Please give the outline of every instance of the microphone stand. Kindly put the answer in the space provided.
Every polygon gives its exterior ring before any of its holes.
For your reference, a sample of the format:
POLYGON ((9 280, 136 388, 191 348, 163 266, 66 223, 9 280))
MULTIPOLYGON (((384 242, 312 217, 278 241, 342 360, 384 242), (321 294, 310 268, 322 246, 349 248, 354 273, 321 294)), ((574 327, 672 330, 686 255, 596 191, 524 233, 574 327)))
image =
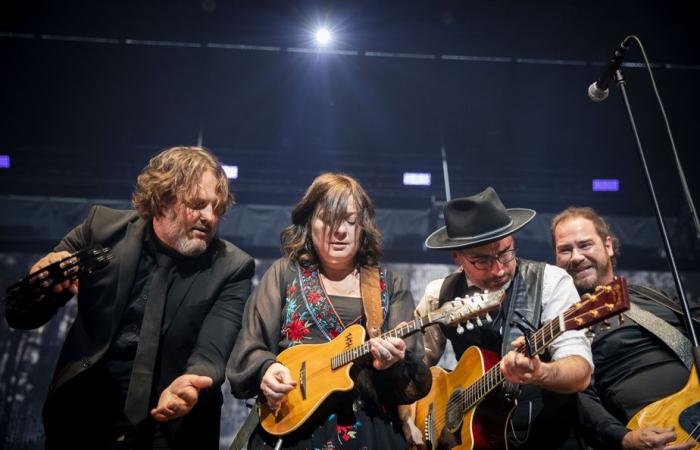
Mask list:
POLYGON ((622 93, 628 116, 637 147, 640 159, 649 191, 652 201, 657 221, 659 225, 662 237, 671 271, 678 294, 686 325, 692 346, 692 355, 696 374, 700 375, 700 348, 693 324, 688 303, 685 294, 666 229, 661 213, 654 187, 636 125, 625 87, 625 82, 620 68, 615 73, 615 80, 622 93))

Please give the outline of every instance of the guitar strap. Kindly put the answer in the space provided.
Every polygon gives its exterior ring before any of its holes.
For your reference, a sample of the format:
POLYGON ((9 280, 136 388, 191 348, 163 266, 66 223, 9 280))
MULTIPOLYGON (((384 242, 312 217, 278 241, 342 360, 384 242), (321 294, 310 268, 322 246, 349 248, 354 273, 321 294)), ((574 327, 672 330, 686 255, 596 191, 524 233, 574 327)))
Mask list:
MULTIPOLYGON (((629 292, 653 301, 669 309, 679 315, 683 316, 684 314, 667 295, 660 291, 647 286, 631 284, 627 286, 629 292)), ((696 314, 695 316, 691 316, 693 320, 696 324, 700 324, 700 315, 696 314)))
MULTIPOLYGON (((692 346, 689 340, 675 327, 651 313, 631 303, 630 310, 624 313, 627 316, 660 339, 671 349, 685 366, 690 370, 692 363, 692 358, 691 356, 692 346)), ((629 292, 653 301, 661 305, 682 316, 683 314, 673 303, 673 301, 665 294, 655 289, 641 285, 628 285, 629 292)), ((697 323, 698 319, 692 316, 693 322, 697 323)))
POLYGON ((228 450, 241 450, 246 448, 251 435, 259 424, 259 407, 256 403, 252 408, 244 422, 241 426, 230 446, 228 450))
POLYGON ((367 329, 371 339, 380 335, 383 319, 381 300, 380 274, 378 267, 362 267, 360 270, 361 292, 363 307, 367 321, 367 329))
POLYGON ((680 331, 655 315, 631 303, 629 310, 623 313, 638 324, 656 336, 669 347, 686 367, 690 370, 692 364, 691 349, 691 343, 680 331))

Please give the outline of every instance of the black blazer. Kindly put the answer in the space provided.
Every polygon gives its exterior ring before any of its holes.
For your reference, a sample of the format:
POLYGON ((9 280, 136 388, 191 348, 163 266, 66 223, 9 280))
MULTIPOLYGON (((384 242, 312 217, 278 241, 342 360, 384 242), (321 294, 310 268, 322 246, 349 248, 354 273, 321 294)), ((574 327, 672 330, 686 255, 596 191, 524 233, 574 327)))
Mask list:
MULTIPOLYGON (((254 259, 229 242, 216 238, 204 254, 194 258, 184 268, 178 267, 166 303, 160 345, 157 377, 154 384, 157 396, 178 376, 187 373, 210 376, 214 381, 214 387, 201 391, 198 405, 181 419, 167 423, 167 433, 183 444, 196 436, 197 448, 203 448, 204 441, 217 444, 222 397, 220 388, 225 376, 225 367, 241 325, 242 313, 251 288, 251 279, 254 273, 254 259)), ((86 406, 102 394, 88 383, 70 383, 98 361, 105 354, 118 327, 132 287, 148 223, 131 211, 120 211, 95 205, 82 224, 72 230, 54 250, 72 252, 98 244, 112 248, 113 260, 105 267, 82 279, 79 287, 77 316, 66 338, 56 367, 44 410, 44 421, 49 443, 62 441, 63 436, 74 445, 81 435, 100 428, 87 423, 80 424, 81 434, 75 436, 62 412, 69 401, 72 406, 85 402, 86 406), (71 395, 60 395, 64 389, 71 395)), ((36 328, 46 323, 69 298, 66 294, 42 300, 30 309, 7 307, 6 319, 15 328, 36 328)), ((92 416, 87 413, 83 420, 89 422, 92 416)))

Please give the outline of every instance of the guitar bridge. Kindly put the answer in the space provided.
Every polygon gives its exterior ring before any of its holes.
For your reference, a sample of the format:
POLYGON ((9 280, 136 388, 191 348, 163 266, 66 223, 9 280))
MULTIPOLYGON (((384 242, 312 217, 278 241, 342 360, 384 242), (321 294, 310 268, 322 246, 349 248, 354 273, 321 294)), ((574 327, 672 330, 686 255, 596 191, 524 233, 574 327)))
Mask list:
POLYGON ((302 399, 306 400, 306 363, 307 362, 303 361, 300 368, 299 375, 298 380, 299 378, 300 389, 302 397, 302 399))
POLYGON ((433 448, 434 437, 435 431, 434 409, 434 405, 431 403, 429 407, 429 411, 425 419, 424 429, 423 433, 424 435, 424 441, 429 448, 433 448))

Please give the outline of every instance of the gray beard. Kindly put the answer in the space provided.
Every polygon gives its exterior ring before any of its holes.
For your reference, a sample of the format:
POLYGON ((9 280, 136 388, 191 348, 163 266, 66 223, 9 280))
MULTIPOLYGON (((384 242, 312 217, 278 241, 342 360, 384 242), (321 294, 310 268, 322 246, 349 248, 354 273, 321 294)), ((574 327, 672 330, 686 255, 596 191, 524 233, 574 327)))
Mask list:
POLYGON ((186 236, 179 236, 176 241, 174 247, 177 252, 183 255, 188 256, 196 256, 201 254, 205 252, 207 248, 208 244, 204 241, 199 239, 189 238, 186 236))
POLYGON ((176 222, 172 221, 169 225, 169 233, 168 234, 176 236, 175 242, 173 245, 174 250, 185 256, 196 256, 205 252, 208 246, 208 242, 195 238, 189 238, 186 231, 179 229, 176 222))

